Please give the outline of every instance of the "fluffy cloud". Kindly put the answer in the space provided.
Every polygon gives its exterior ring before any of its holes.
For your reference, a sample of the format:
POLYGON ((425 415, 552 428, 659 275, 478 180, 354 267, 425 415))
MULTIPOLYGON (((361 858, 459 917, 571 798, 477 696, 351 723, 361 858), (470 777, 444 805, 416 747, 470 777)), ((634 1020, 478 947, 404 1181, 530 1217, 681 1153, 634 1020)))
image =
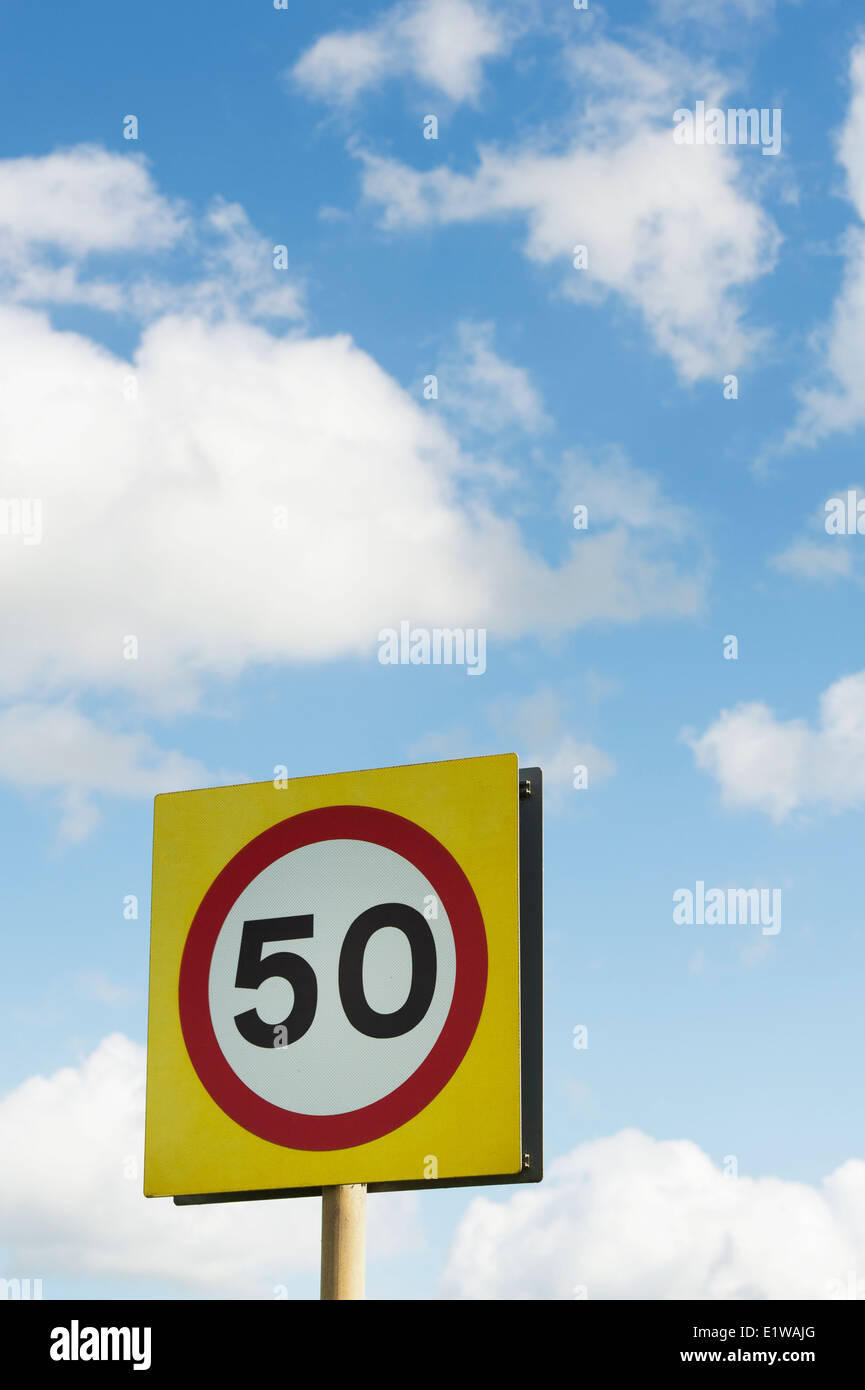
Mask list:
POLYGON ((821 381, 800 391, 800 410, 786 441, 786 445, 813 445, 833 431, 851 431, 865 423, 865 228, 862 224, 865 220, 865 42, 860 42, 851 52, 849 69, 850 99, 847 115, 837 139, 838 158, 844 170, 847 197, 855 209, 859 220, 849 228, 843 242, 845 264, 842 284, 828 323, 817 335, 816 342, 823 355, 821 381))
POLYGON ((592 788, 615 773, 615 762, 592 743, 578 738, 568 729, 566 712, 561 698, 552 688, 542 688, 521 699, 501 701, 489 710, 492 724, 506 735, 518 738, 523 765, 542 767, 548 808, 559 809, 568 795, 573 793, 574 768, 578 766, 586 767, 588 774, 588 786, 592 788))
MULTIPOLYGON (((0 1099, 0 1223, 7 1252, 5 1277, 41 1276, 50 1297, 52 1277, 155 1281, 208 1297, 273 1297, 275 1288, 295 1273, 309 1273, 310 1296, 315 1296, 320 1249, 320 1202, 304 1199, 176 1208, 170 1200, 144 1199, 141 1180, 145 1075, 145 1050, 118 1033, 106 1038, 77 1066, 29 1079, 0 1099)), ((369 1242, 372 1255, 417 1249, 422 1239, 412 1195, 390 1194, 369 1200, 369 1242)))
POLYGON ((615 291, 643 315, 649 332, 686 381, 734 369, 764 341, 764 335, 745 324, 739 295, 745 286, 774 266, 780 235, 771 219, 744 189, 743 162, 750 152, 724 146, 682 146, 673 142, 673 111, 681 105, 682 92, 694 87, 711 105, 722 98, 724 83, 710 71, 689 67, 676 55, 657 47, 648 57, 607 40, 595 40, 569 51, 568 64, 585 102, 576 137, 529 141, 515 148, 480 147, 475 169, 461 174, 444 166, 425 173, 357 146, 366 198, 382 206, 382 226, 395 230, 520 216, 527 224, 525 255, 534 262, 568 266, 563 292, 579 301, 615 291), (572 269, 571 264, 575 245, 588 247, 588 268, 572 269))
POLYGON ((691 1141, 657 1141, 632 1129, 583 1145, 552 1165, 541 1188, 517 1191, 503 1203, 482 1197, 474 1199, 456 1233, 442 1282, 442 1293, 453 1298, 488 1299, 822 1299, 848 1296, 848 1274, 865 1265, 865 1162, 855 1159, 844 1163, 818 1187, 771 1178, 733 1178, 718 1169, 691 1141))
POLYGON ((173 245, 185 230, 185 219, 179 205, 162 197, 155 188, 144 159, 122 157, 94 146, 84 146, 43 156, 0 160, 0 246, 35 244, 55 245, 71 255, 83 255, 92 251, 153 250, 173 245))
MULTIPOLYGON (((576 737, 568 727, 569 720, 564 702, 552 688, 543 687, 522 698, 500 698, 485 709, 490 727, 498 734, 492 747, 497 751, 502 747, 501 735, 519 751, 523 766, 540 766, 543 771, 546 812, 559 812, 574 795, 574 769, 585 765, 588 775, 587 786, 594 787, 615 773, 615 762, 593 743, 576 737)), ((464 726, 458 725, 428 733, 408 749, 410 758, 425 761, 475 756, 478 752, 477 735, 464 726)), ((609 690, 610 684, 589 673, 590 700, 595 690, 609 690)))
POLYGON ((274 248, 253 229, 242 207, 217 198, 201 218, 159 194, 144 160, 86 145, 40 157, 0 161, 0 296, 9 303, 86 305, 109 313, 123 312, 146 320, 170 310, 222 315, 237 310, 251 317, 301 318, 303 313, 301 288, 283 272, 274 274, 274 248), (173 257, 184 279, 164 280, 148 268, 148 256, 159 252, 161 267, 173 257))
POLYGON ((798 809, 810 806, 841 810, 860 805, 865 799, 865 671, 839 679, 820 696, 818 726, 812 729, 804 719, 779 720, 768 707, 755 701, 726 711, 699 737, 686 733, 698 766, 716 778, 725 805, 762 811, 779 822, 798 809))
POLYGON ((589 527, 622 523, 645 536, 653 533, 664 534, 667 540, 681 539, 694 529, 694 518, 687 509, 674 503, 664 494, 659 479, 633 466, 620 448, 613 445, 590 456, 583 448, 569 451, 562 472, 561 502, 563 509, 572 510, 572 505, 582 504, 587 507, 589 527))
POLYGON ((305 52, 291 71, 292 78, 312 96, 336 103, 351 103, 361 91, 397 76, 408 76, 458 102, 475 99, 480 87, 484 62, 505 52, 509 44, 508 27, 498 5, 495 10, 481 0, 416 0, 410 4, 400 4, 382 14, 369 28, 326 34, 305 52))
POLYGON ((497 435, 510 426, 529 433, 544 429, 548 423, 540 396, 524 369, 503 359, 494 349, 494 324, 463 322, 457 325, 455 348, 438 366, 441 408, 447 413, 453 413, 460 423, 485 433, 497 435))
POLYGON ((164 791, 207 784, 207 773, 198 763, 175 752, 166 753, 156 748, 148 735, 116 733, 95 724, 70 705, 41 706, 17 705, 0 713, 0 779, 27 792, 36 789, 56 789, 62 813, 60 837, 73 842, 81 841, 94 826, 99 816, 93 801, 94 794, 118 797, 150 797, 164 791))
MULTIPOLYGON (((668 556, 658 535, 632 537, 626 501, 619 521, 571 540, 568 555, 557 566, 527 548, 516 522, 496 513, 477 489, 469 500, 464 486, 475 468, 434 408, 408 394, 346 335, 317 339, 297 329, 280 337, 245 320, 220 299, 220 285, 239 281, 254 307, 256 254, 250 253, 243 210, 223 203, 211 209, 232 274, 210 268, 179 297, 179 310, 148 323, 130 362, 81 334, 56 331, 46 314, 21 305, 0 307, 0 368, 6 384, 0 408, 0 453, 4 459, 4 502, 40 507, 40 544, 7 525, 0 537, 0 615, 6 636, 0 698, 44 701, 71 690, 123 690, 145 706, 165 712, 194 705, 207 675, 233 676, 252 663, 371 656, 379 630, 405 618, 430 626, 482 626, 503 639, 541 632, 561 633, 591 621, 693 614, 701 604, 702 578, 668 556), (125 638, 138 641, 138 660, 123 659, 125 638)), ((510 389, 510 421, 538 424, 539 403, 524 375, 475 336, 465 359, 478 389, 499 400, 510 389)))
MULTIPOLYGON (((198 261, 194 275, 182 282, 161 280, 149 274, 132 273, 118 290, 125 310, 145 321, 166 314, 196 314, 219 318, 240 315, 249 319, 304 319, 303 286, 289 275, 287 267, 274 273, 277 249, 255 230, 242 206, 215 197, 205 214, 196 223, 186 251, 192 250, 198 261)), ((18 292, 16 299, 39 303, 38 298, 18 292)))
POLYGON ((839 579, 850 579, 861 583, 862 567, 859 563, 859 550, 856 543, 857 507, 865 494, 862 487, 852 484, 830 490, 807 519, 807 533, 792 540, 784 550, 770 557, 767 563, 775 570, 804 581, 831 583, 839 579), (852 520, 852 529, 848 535, 847 527, 852 520), (837 532, 839 523, 843 529, 837 532))
POLYGON ((841 549, 836 542, 829 540, 818 542, 803 539, 794 542, 770 561, 772 567, 782 573, 791 574, 801 579, 830 582, 839 578, 850 578, 854 572, 853 555, 849 549, 841 549))

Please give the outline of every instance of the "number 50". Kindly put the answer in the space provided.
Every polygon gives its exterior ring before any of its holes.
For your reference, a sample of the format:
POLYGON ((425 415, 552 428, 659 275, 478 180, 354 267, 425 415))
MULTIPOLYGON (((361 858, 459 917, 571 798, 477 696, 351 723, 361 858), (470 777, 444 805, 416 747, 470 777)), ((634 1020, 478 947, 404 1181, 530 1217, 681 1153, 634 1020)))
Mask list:
MULTIPOLYGON (((427 1013, 435 991, 437 968, 435 943, 427 919, 413 907, 398 903, 384 903, 365 910, 352 922, 343 941, 338 964, 339 996, 347 1019, 360 1032, 372 1038, 392 1038, 403 1035, 418 1025, 427 1013), (392 1013, 379 1013, 368 1004, 363 987, 363 965, 366 948, 375 931, 391 926, 404 934, 410 946, 412 966, 410 990, 404 1003, 392 1013)), ((266 942, 312 939, 314 921, 312 914, 244 921, 235 982, 237 988, 256 989, 268 978, 283 978, 295 992, 291 1011, 279 1026, 265 1023, 254 1008, 234 1016, 239 1033, 254 1046, 273 1048, 275 1028, 285 1029, 285 1045, 298 1041, 310 1028, 317 1008, 318 986, 314 970, 305 958, 295 953, 277 952, 262 958, 262 947, 266 942)))

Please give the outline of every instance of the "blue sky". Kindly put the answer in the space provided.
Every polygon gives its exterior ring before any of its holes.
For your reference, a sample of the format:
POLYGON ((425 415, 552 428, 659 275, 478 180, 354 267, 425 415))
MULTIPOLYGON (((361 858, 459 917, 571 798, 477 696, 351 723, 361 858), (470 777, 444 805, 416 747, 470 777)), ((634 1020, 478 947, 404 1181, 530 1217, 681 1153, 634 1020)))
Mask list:
POLYGON ((47 1295, 182 1296, 316 1296, 316 1201, 194 1215, 144 1198, 120 1170, 140 1142, 140 1078, 145 1033, 152 797, 161 790, 368 767, 511 750, 546 768, 546 1148, 561 1166, 524 1207, 506 1190, 371 1199, 370 1296, 569 1297, 578 1284, 597 1297, 821 1296, 865 1263, 860 1001, 865 725, 861 536, 826 535, 825 502, 865 486, 865 37, 856 5, 758 0, 617 5, 414 0, 399 5, 227 3, 118 7, 99 0, 86 8, 5 5, 0 21, 0 452, 3 498, 41 502, 39 544, 6 508, 1 544, 0 799, 4 852, 0 1246, 8 1274, 43 1276, 47 1295), (487 629, 487 670, 379 665, 377 631, 401 621, 487 629), (783 927, 674 925, 672 893, 696 885, 782 890, 783 927), (673 143, 674 112, 697 105, 781 111, 782 149, 673 143), (183 1251, 180 1222, 205 1220, 206 1278, 183 1251), (684 1224, 689 1238, 671 1266, 651 1250, 684 1224), (589 767, 589 788, 572 788, 574 765, 589 767), (588 529, 571 525, 576 504, 588 506, 588 529))

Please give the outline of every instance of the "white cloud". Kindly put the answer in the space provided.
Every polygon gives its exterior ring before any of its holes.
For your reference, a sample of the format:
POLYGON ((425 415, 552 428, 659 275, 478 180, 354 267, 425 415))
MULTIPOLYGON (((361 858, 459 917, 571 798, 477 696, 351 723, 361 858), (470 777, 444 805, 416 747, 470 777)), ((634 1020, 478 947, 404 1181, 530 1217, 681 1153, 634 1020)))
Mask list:
POLYGON ((848 1272, 865 1268, 865 1162, 855 1158, 841 1165, 818 1188, 787 1180, 727 1176, 692 1141, 656 1141, 636 1130, 582 1144, 552 1165, 541 1187, 519 1190, 502 1202, 479 1197, 473 1201, 456 1232, 441 1287, 445 1297, 476 1299, 714 1299, 718 1300, 847 1297, 848 1272))
POLYGON ((772 558, 770 564, 780 572, 790 574, 805 580, 830 581, 840 578, 850 578, 854 572, 852 551, 841 546, 835 538, 818 542, 807 540, 796 540, 782 552, 772 558))
POLYGON ((202 273, 182 283, 160 280, 145 274, 132 278, 122 293, 124 307, 144 321, 165 314, 198 314, 219 318, 239 314, 252 319, 302 319, 305 314, 302 286, 291 277, 287 268, 276 272, 274 265, 276 248, 255 231, 243 207, 216 197, 195 227, 194 247, 202 273))
MULTIPOLYGON (((232 306, 243 306, 250 317, 277 317, 298 318, 304 316, 300 287, 289 279, 287 270, 280 272, 275 281, 273 273, 274 247, 255 231, 244 209, 238 204, 215 198, 205 218, 206 229, 215 234, 216 240, 207 251, 205 263, 209 274, 200 286, 193 285, 189 303, 192 308, 206 307, 216 298, 225 312, 232 306)), ((180 306, 187 307, 185 300, 174 293, 165 307, 176 313, 180 306)))
POLYGON ((624 524, 645 537, 654 532, 669 537, 682 537, 694 529, 694 517, 686 508, 672 502, 663 492, 661 482, 657 477, 633 466, 621 448, 613 446, 596 452, 594 456, 579 448, 569 451, 562 472, 561 499, 563 510, 573 513, 573 506, 581 504, 587 506, 589 531, 599 525, 624 524))
POLYGON ((568 795, 576 795, 573 785, 574 771, 577 766, 585 766, 588 774, 587 787, 592 788, 613 775, 616 769, 614 760, 589 741, 578 739, 567 727, 568 719, 562 697, 548 686, 522 698, 499 701, 489 712, 493 725, 512 738, 517 745, 522 763, 527 766, 540 766, 543 772, 545 793, 553 809, 559 809, 568 795))
POLYGON ((73 255, 114 251, 139 252, 163 248, 174 244, 185 230, 185 218, 179 205, 158 194, 144 160, 139 157, 121 156, 91 145, 42 156, 0 160, 0 245, 30 243, 53 245, 73 255))
POLYGON ((148 735, 113 732, 94 723, 70 705, 46 706, 25 703, 0 712, 0 779, 24 791, 56 788, 62 813, 61 838, 74 842, 84 839, 99 819, 93 796, 151 797, 160 792, 206 784, 209 778, 202 765, 177 753, 159 750, 148 735))
POLYGON ((513 427, 528 433, 539 432, 549 424, 540 395, 532 383, 526 370, 501 358, 492 346, 495 334, 494 324, 463 322, 457 325, 455 348, 438 366, 441 409, 458 417, 460 423, 490 434, 498 434, 513 427))
POLYGON ((850 104, 837 141, 837 156, 845 172, 846 195, 858 214, 858 221, 849 228, 843 240, 844 262, 843 281, 828 323, 815 336, 815 346, 822 354, 821 380, 800 390, 800 410, 785 440, 786 446, 813 445, 833 431, 849 432, 865 423, 865 229, 862 225, 865 220, 865 42, 860 42, 850 53, 850 104))
POLYGON ((857 227, 849 231, 845 239, 845 266, 842 287, 836 300, 828 326, 817 334, 815 341, 824 353, 822 383, 800 390, 800 408, 795 422, 784 441, 787 446, 801 445, 812 446, 834 431, 849 432, 865 424, 865 231, 857 227))
POLYGON ((78 993, 84 998, 111 1006, 124 1004, 135 998, 135 991, 127 986, 115 984, 105 970, 89 970, 77 972, 74 979, 78 993))
POLYGON ((699 767, 717 779, 725 806, 762 811, 779 822, 798 809, 813 806, 836 811, 858 806, 865 800, 865 671, 839 679, 820 696, 818 727, 811 728, 804 719, 779 720, 766 705, 754 701, 726 711, 699 737, 685 733, 699 767))
POLYGON ((768 559, 769 567, 804 581, 831 583, 839 579, 861 581, 862 567, 858 563, 859 551, 856 544, 857 508, 865 494, 861 486, 850 484, 827 493, 807 519, 807 534, 796 538, 782 551, 768 559), (852 520, 852 531, 848 537, 847 526, 852 520), (839 532, 835 529, 840 524, 844 529, 839 532))
POLYGON ((684 91, 694 87, 710 104, 720 100, 725 85, 712 71, 694 68, 677 55, 655 44, 646 56, 609 41, 596 39, 570 51, 568 61, 585 106, 577 134, 526 142, 515 148, 480 147, 474 171, 460 174, 444 166, 424 173, 356 145, 365 197, 382 206, 382 226, 393 230, 510 217, 522 217, 528 226, 524 254, 535 263, 560 265, 565 271, 563 292, 576 300, 596 299, 613 290, 641 314, 657 347, 671 357, 680 375, 689 381, 734 370, 766 341, 765 334, 746 325, 740 295, 745 286, 773 268, 780 239, 774 222, 745 190, 744 162, 750 152, 724 146, 677 145, 673 140, 673 116, 684 91), (588 248, 588 268, 572 268, 575 246, 588 248))
POLYGON ((579 740, 569 733, 563 733, 557 741, 551 744, 529 745, 528 763, 542 768, 545 785, 557 790, 572 791, 577 767, 586 769, 586 789, 593 788, 614 774, 616 767, 615 761, 593 743, 579 740))
POLYGON ((85 145, 39 158, 0 160, 0 292, 7 302, 25 304, 79 304, 111 313, 124 312, 145 320, 166 312, 194 311, 218 316, 240 311, 252 317, 303 317, 302 292, 286 271, 274 272, 274 248, 254 230, 241 206, 216 198, 201 217, 158 193, 144 160, 85 145), (160 252, 159 266, 162 271, 168 251, 176 256, 186 275, 183 282, 161 279, 148 267, 148 256, 160 252))
MULTIPOLYGON (((523 766, 540 766, 543 773, 546 811, 559 812, 575 794, 574 771, 577 766, 585 766, 588 773, 587 787, 595 787, 616 772, 615 761, 589 740, 577 738, 568 727, 569 717, 563 699, 553 688, 543 687, 522 698, 500 698, 484 710, 491 728, 497 736, 491 750, 500 751, 506 746, 516 752, 523 766)), ((464 726, 457 726, 428 733, 408 748, 408 757, 420 761, 468 757, 478 754, 477 736, 464 726)))
POLYGON ((501 55, 509 48, 508 27, 502 13, 479 0, 416 0, 410 4, 399 4, 382 14, 368 29, 340 31, 322 36, 301 57, 290 72, 297 83, 311 95, 334 103, 351 103, 361 91, 395 77, 410 77, 458 102, 475 100, 480 89, 484 61, 501 55))
POLYGON ((850 57, 850 102, 847 116, 838 138, 838 157, 846 173, 848 197, 856 209, 860 218, 865 222, 865 43, 861 43, 852 49, 850 57))
POLYGON ((16 535, 0 535, 0 614, 6 635, 0 697, 39 699, 74 689, 120 689, 161 711, 192 706, 207 675, 234 676, 252 663, 373 656, 378 631, 405 618, 427 626, 487 627, 493 639, 562 632, 594 620, 632 621, 652 615, 692 615, 701 605, 703 579, 669 554, 660 535, 633 538, 626 523, 572 539, 567 557, 556 566, 528 548, 515 522, 496 515, 480 495, 467 501, 460 489, 474 469, 455 438, 421 399, 410 396, 348 337, 277 336, 231 316, 218 321, 186 313, 162 318, 146 328, 130 364, 82 335, 54 330, 46 316, 20 307, 0 308, 0 369, 6 385, 0 405, 0 440, 6 497, 41 500, 42 544, 28 546, 16 535), (138 639, 139 659, 123 660, 121 644, 128 634, 138 639))
MULTIPOLYGON (((200 1207, 177 1207, 169 1200, 143 1198, 142 1186, 145 1050, 119 1033, 106 1038, 77 1066, 29 1079, 0 1099, 0 1227, 7 1252, 6 1277, 42 1277, 49 1298, 53 1278, 154 1281, 209 1297, 270 1297, 287 1276, 308 1273, 311 1298, 316 1295, 320 1245, 320 1201, 312 1199, 231 1203, 200 1207)), ((369 1199, 369 1251, 373 1257, 417 1249, 422 1241, 414 1195, 390 1194, 369 1199)))

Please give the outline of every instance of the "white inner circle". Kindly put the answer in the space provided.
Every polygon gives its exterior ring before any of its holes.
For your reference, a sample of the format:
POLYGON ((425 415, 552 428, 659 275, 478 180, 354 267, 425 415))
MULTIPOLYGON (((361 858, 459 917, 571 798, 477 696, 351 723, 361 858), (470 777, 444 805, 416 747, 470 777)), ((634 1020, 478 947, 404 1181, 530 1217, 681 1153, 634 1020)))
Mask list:
MULTIPOLYGON (((291 851, 256 876, 230 908, 216 940, 209 976, 209 1004, 216 1039, 231 1069, 257 1095, 283 1109, 313 1115, 340 1114, 366 1106, 386 1096, 410 1077, 436 1044, 450 1009, 455 986, 456 955, 452 928, 443 905, 426 876, 400 854, 363 840, 327 840, 291 851), (340 1000, 338 978, 340 952, 350 925, 363 911, 383 903, 403 903, 424 915, 436 948, 436 984, 429 1008, 416 1026, 400 1037, 371 1038, 349 1023, 340 1000), (311 1027, 299 1040, 280 1047, 278 1027, 291 1013, 294 992, 288 980, 274 977, 254 989, 236 988, 235 983, 244 921, 313 915, 312 938, 267 941, 261 946, 261 957, 288 952, 308 960, 317 980, 317 1007, 311 1027), (274 1047, 260 1047, 247 1041, 236 1027, 235 1016, 253 1008, 274 1031, 274 1047)), ((394 1013, 408 998, 412 977, 412 956, 408 938, 399 928, 384 926, 370 937, 363 959, 363 991, 369 1007, 379 1013, 394 1013)))

